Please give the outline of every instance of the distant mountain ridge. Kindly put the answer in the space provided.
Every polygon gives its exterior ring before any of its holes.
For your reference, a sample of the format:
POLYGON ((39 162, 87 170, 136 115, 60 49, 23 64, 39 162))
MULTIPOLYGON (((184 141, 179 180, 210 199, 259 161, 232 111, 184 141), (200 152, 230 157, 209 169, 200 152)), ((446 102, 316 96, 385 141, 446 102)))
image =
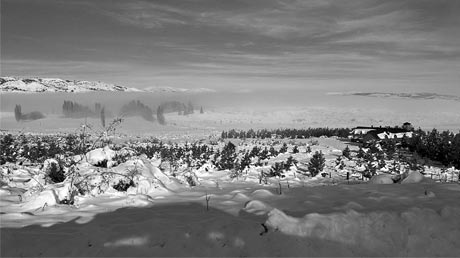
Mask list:
POLYGON ((77 93, 101 91, 118 92, 143 92, 166 93, 191 93, 216 92, 213 90, 205 88, 191 89, 168 87, 150 87, 145 89, 141 89, 116 85, 102 82, 71 80, 65 80, 57 78, 28 78, 6 77, 0 77, 0 92, 30 93, 51 92, 60 92, 77 93))
POLYGON ((139 92, 139 89, 126 87, 117 85, 100 82, 89 81, 67 80, 56 78, 26 78, 4 77, 0 77, 0 92, 29 92, 33 93, 36 92, 76 92, 74 93, 83 92, 101 91, 124 92, 139 92))

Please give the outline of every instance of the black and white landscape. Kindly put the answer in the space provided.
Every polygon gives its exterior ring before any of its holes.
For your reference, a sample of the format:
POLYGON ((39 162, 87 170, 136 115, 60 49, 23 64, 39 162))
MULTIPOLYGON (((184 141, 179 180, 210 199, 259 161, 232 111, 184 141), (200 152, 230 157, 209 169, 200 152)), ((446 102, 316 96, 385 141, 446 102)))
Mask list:
POLYGON ((458 257, 460 253, 460 59, 460 2, 447 0, 367 1, 303 0, 180 0, 110 0, 1 0, 0 143, 0 253, 2 257, 164 257, 323 256, 458 257))

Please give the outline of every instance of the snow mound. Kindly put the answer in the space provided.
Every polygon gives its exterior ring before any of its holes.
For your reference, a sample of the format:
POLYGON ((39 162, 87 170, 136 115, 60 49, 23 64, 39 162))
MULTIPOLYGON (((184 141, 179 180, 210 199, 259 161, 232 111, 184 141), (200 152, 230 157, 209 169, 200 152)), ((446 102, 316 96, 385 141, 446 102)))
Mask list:
POLYGON ((264 215, 271 211, 273 208, 261 201, 257 200, 253 200, 246 203, 244 208, 242 209, 245 211, 252 214, 260 215, 264 215))
POLYGON ((70 182, 67 182, 63 183, 55 184, 53 187, 57 197, 59 201, 67 199, 68 200, 70 200, 71 191, 72 189, 71 184, 70 182))
POLYGON ((174 191, 182 187, 182 185, 175 179, 169 177, 165 174, 157 167, 153 166, 151 162, 145 158, 141 157, 141 159, 144 165, 147 170, 148 171, 147 176, 157 179, 163 187, 169 190, 174 191))
POLYGON ((426 191, 425 194, 419 196, 419 198, 432 198, 436 197, 436 194, 434 192, 430 191, 426 191))
POLYGON ((242 193, 236 193, 232 196, 231 200, 244 201, 251 199, 246 195, 242 193))
POLYGON ((251 195, 255 197, 262 198, 274 196, 275 195, 268 190, 264 189, 259 189, 254 191, 253 191, 251 195))
POLYGON ((150 163, 155 167, 158 167, 159 168, 162 162, 161 158, 156 158, 158 159, 151 159, 150 163))
POLYGON ((134 195, 128 195, 128 197, 126 200, 126 204, 130 206, 131 207, 142 207, 150 205, 153 203, 153 199, 148 195, 140 194, 136 194, 134 195))
POLYGON ((0 196, 4 196, 12 194, 11 193, 11 191, 7 189, 1 188, 0 189, 0 196))
POLYGON ((169 192, 166 188, 159 186, 161 185, 157 183, 157 181, 151 178, 146 178, 142 176, 137 176, 139 177, 135 177, 134 182, 135 186, 132 186, 127 189, 126 193, 132 195, 157 195, 160 193, 164 194, 165 193, 169 192))
POLYGON ((106 146, 106 147, 102 148, 98 148, 86 153, 86 159, 89 164, 96 166, 103 166, 105 162, 106 163, 106 167, 111 167, 113 164, 112 159, 116 156, 116 152, 112 150, 106 146))
POLYGON ((292 217, 277 209, 274 209, 268 213, 268 218, 265 224, 270 228, 288 235, 338 242, 349 246, 364 247, 380 256, 449 256, 460 253, 460 240, 458 236, 460 232, 460 207, 445 206, 440 213, 431 209, 412 208, 400 214, 396 212, 379 211, 368 213, 361 213, 351 210, 344 213, 321 214, 315 213, 308 214, 301 218, 292 217))
POLYGON ((416 171, 414 171, 410 173, 401 183, 402 184, 419 183, 423 181, 424 180, 424 176, 420 173, 416 171))
POLYGON ((21 206, 24 210, 31 211, 37 210, 40 209, 44 209, 48 206, 53 206, 59 203, 59 199, 56 193, 53 189, 47 189, 37 194, 35 194, 30 192, 26 192, 24 195, 24 202, 21 206))
POLYGON ((371 178, 369 182, 371 184, 392 184, 394 183, 392 179, 391 175, 387 174, 379 174, 381 175, 376 175, 371 178))

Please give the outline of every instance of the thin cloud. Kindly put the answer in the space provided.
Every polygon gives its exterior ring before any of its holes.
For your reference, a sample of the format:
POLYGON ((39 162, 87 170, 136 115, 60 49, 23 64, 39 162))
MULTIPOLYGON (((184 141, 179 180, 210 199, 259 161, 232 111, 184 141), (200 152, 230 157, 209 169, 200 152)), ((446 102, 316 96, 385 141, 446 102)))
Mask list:
POLYGON ((96 12, 114 19, 124 24, 150 29, 166 27, 170 25, 180 25, 184 26, 189 24, 191 18, 198 15, 198 14, 182 9, 149 1, 116 1, 111 5, 100 6, 96 5, 96 12))
POLYGON ((2 73, 55 74, 87 76, 94 78, 106 78, 114 83, 130 82, 126 86, 138 87, 149 86, 156 83, 176 87, 223 87, 233 83, 271 87, 275 85, 309 85, 313 81, 329 81, 334 85, 342 79, 344 87, 352 87, 356 80, 367 82, 373 80, 399 82, 392 85, 423 84, 427 87, 447 87, 458 91, 460 48, 460 37, 457 32, 460 25, 460 1, 431 1, 421 0, 391 1, 371 0, 365 1, 307 0, 244 0, 156 1, 54 0, 33 1, 25 0, 3 0, 2 5, 2 73), (33 3, 35 8, 57 14, 66 13, 78 20, 55 16, 38 15, 24 21, 24 9, 16 8, 15 12, 3 11, 18 3, 22 4, 33 3), (50 27, 39 26, 45 20, 50 27), (82 9, 85 16, 78 22, 82 9))

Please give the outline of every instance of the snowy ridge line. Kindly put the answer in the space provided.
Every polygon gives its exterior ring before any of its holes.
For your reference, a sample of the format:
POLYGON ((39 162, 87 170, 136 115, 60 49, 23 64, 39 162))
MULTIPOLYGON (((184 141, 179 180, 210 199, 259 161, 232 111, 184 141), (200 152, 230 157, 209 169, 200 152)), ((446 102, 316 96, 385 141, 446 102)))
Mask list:
POLYGON ((123 92, 139 92, 140 90, 133 88, 100 82, 89 81, 67 80, 56 78, 26 78, 4 77, 0 77, 0 92, 20 92, 24 93, 45 92, 76 92, 74 93, 83 92, 102 91, 123 92))
POLYGON ((6 77, 0 77, 0 92, 25 93, 52 92, 60 92, 77 93, 99 91, 122 92, 138 92, 161 93, 211 93, 216 91, 211 89, 205 88, 190 89, 170 87, 150 87, 143 89, 121 86, 102 82, 71 80, 65 80, 57 78, 28 78, 6 77))

